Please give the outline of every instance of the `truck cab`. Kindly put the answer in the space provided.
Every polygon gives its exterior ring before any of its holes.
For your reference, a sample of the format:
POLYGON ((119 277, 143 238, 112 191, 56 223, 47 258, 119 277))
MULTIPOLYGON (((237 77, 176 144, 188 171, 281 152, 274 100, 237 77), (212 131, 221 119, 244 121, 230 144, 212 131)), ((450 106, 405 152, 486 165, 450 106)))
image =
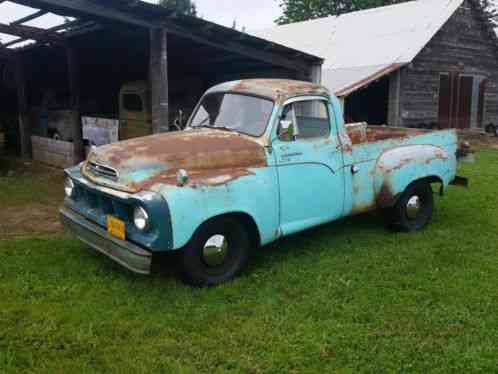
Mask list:
POLYGON ((434 208, 433 185, 438 185, 442 195, 454 180, 463 181, 456 176, 458 140, 454 130, 434 131, 369 126, 365 124, 345 125, 340 102, 323 87, 312 83, 286 80, 256 79, 224 83, 208 90, 197 105, 185 131, 148 136, 98 148, 78 167, 66 170, 66 199, 60 215, 63 224, 84 242, 135 272, 149 274, 154 253, 177 251, 180 270, 190 285, 207 286, 222 283, 238 275, 247 262, 250 252, 286 236, 348 216, 383 209, 390 226, 403 231, 423 230, 431 220, 434 208))

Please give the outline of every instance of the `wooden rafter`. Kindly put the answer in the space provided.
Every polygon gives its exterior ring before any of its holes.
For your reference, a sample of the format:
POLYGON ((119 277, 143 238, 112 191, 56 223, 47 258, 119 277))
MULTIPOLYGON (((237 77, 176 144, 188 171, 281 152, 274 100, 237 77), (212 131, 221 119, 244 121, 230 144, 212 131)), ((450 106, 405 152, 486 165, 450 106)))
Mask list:
MULTIPOLYGON (((11 0, 17 3, 56 13, 69 15, 77 17, 84 15, 88 17, 95 17, 152 29, 162 28, 168 32, 206 45, 239 54, 246 57, 297 71, 309 69, 309 64, 293 59, 293 56, 280 53, 274 49, 270 50, 263 50, 248 43, 242 43, 234 39, 221 40, 216 38, 215 26, 208 26, 190 27, 183 24, 180 18, 169 18, 165 21, 165 17, 147 17, 136 12, 126 11, 126 9, 110 6, 103 2, 80 0, 69 1, 65 0, 11 0)), ((140 2, 132 0, 127 4, 137 6, 140 2)))
MULTIPOLYGON (((64 44, 64 38, 60 35, 56 33, 46 31, 46 30, 29 26, 13 24, 8 25, 0 23, 0 33, 3 33, 19 37, 24 40, 31 39, 40 42, 45 43, 49 43, 64 44)), ((12 45, 17 43, 9 43, 12 45)), ((20 43, 20 40, 15 41, 20 43)))
POLYGON ((38 11, 28 16, 15 20, 17 21, 11 22, 11 25, 18 25, 34 20, 47 14, 48 12, 41 10, 38 11))

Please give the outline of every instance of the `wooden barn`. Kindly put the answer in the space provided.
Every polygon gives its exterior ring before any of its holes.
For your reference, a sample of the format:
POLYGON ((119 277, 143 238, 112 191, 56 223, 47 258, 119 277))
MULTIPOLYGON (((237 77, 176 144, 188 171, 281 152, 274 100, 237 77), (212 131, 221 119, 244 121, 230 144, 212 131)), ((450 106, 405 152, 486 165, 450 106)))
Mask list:
POLYGON ((404 127, 483 128, 490 124, 498 125, 498 44, 496 34, 491 24, 485 19, 477 1, 469 0, 419 0, 405 3, 281 26, 255 34, 293 48, 300 49, 324 58, 322 81, 329 89, 344 100, 347 122, 366 121, 370 123, 404 127))

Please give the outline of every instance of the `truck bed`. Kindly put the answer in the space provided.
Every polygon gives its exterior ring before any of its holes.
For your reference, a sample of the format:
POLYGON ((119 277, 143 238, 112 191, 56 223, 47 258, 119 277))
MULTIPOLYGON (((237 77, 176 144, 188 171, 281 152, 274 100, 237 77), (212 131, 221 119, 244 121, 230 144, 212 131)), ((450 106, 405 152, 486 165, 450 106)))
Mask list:
POLYGON ((455 159, 455 154, 457 146, 457 136, 455 130, 433 130, 369 126, 364 123, 346 125, 347 133, 350 138, 352 145, 351 153, 345 157, 347 167, 354 165, 358 171, 351 179, 349 189, 353 192, 350 204, 352 214, 362 213, 376 208, 383 181, 387 179, 397 187, 414 176, 409 173, 402 175, 403 165, 409 165, 412 160, 421 163, 420 168, 429 170, 433 167, 438 176, 441 168, 452 170, 455 159), (427 148, 440 149, 442 154, 448 155, 448 159, 437 161, 426 159, 427 148))
POLYGON ((382 126, 370 126, 365 123, 355 123, 346 125, 347 132, 353 145, 356 145, 368 143, 372 143, 385 140, 396 139, 425 134, 431 132, 431 130, 404 128, 398 128, 382 126))

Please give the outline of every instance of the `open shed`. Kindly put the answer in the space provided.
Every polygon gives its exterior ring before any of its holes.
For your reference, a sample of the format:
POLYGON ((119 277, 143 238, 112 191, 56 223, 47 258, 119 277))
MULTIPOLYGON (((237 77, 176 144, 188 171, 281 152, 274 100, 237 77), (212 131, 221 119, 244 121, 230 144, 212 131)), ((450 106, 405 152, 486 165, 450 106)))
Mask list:
POLYGON ((44 153, 49 146, 72 157, 60 160, 69 164, 77 162, 85 155, 82 122, 99 120, 118 121, 120 133, 133 122, 141 121, 155 133, 171 130, 173 122, 185 120, 204 91, 212 85, 229 80, 260 77, 297 79, 320 82, 322 59, 315 56, 197 18, 179 14, 163 7, 135 0, 108 0, 104 2, 95 0, 0 0, 0 16, 15 8, 17 16, 0 22, 0 122, 3 126, 7 143, 18 147, 22 156, 28 157, 40 146, 44 153), (55 144, 54 137, 71 144, 67 147, 55 144))

